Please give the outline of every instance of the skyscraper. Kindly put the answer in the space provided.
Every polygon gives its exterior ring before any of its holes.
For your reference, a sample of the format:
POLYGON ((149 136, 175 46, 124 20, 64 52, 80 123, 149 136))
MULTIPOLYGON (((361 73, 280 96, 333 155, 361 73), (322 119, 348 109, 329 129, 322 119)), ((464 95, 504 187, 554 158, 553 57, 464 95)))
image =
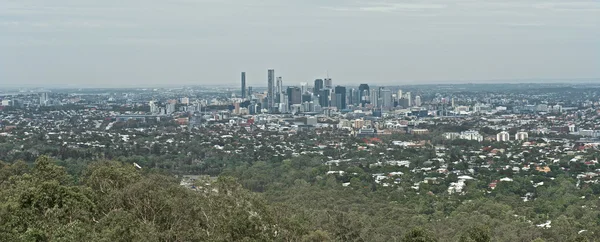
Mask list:
POLYGON ((321 79, 316 79, 314 82, 314 88, 313 92, 316 96, 318 94, 321 89, 323 89, 324 85, 324 81, 321 79))
POLYGON ((301 89, 298 87, 288 87, 287 90, 288 101, 288 105, 301 104, 302 102, 302 98, 301 89))
POLYGON ((241 96, 242 98, 246 98, 246 74, 247 73, 243 72, 241 74, 241 96))
POLYGON ((327 107, 331 106, 329 104, 331 89, 322 89, 319 94, 319 103, 321 107, 327 107))
POLYGON ((380 106, 385 108, 389 108, 393 106, 392 94, 391 90, 390 90, 386 88, 380 88, 380 93, 379 93, 381 101, 380 106))
POLYGON ((324 81, 324 88, 334 89, 333 88, 332 79, 330 78, 325 78, 324 81))
POLYGON ((268 87, 267 94, 267 106, 266 108, 269 112, 272 111, 275 101, 275 74, 273 69, 269 69, 268 72, 268 84, 267 89, 268 87))
POLYGON ((371 89, 370 91, 370 95, 366 96, 370 99, 370 103, 375 107, 379 107, 380 106, 379 99, 379 91, 376 89, 371 89))
POLYGON ((411 107, 413 104, 411 93, 412 92, 407 92, 406 94, 406 98, 408 103, 408 107, 411 107))
POLYGON ((282 87, 283 87, 282 78, 283 77, 277 77, 276 87, 276 91, 278 94, 283 92, 282 87))
POLYGON ((282 92, 283 94, 283 88, 282 77, 277 77, 276 88, 275 98, 276 97, 275 103, 283 103, 283 97, 282 92))
POLYGON ((45 106, 47 105, 49 100, 49 96, 47 92, 45 92, 40 94, 40 106, 45 106))
POLYGON ((302 96, 302 103, 307 102, 311 102, 312 100, 312 94, 310 93, 303 93, 302 96))
POLYGON ((336 101, 336 106, 339 110, 346 109, 347 105, 346 96, 346 88, 342 86, 337 86, 335 87, 336 101))
POLYGON ((365 105, 363 104, 369 103, 369 91, 370 89, 368 84, 360 84, 359 89, 359 99, 360 104, 365 105))

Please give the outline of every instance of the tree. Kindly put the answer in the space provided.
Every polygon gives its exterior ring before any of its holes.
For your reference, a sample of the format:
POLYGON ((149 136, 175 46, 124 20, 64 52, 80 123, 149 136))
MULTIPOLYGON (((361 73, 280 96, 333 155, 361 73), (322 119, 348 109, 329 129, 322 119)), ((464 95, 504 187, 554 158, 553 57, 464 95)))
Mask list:
POLYGON ((487 242, 491 241, 491 237, 489 228, 485 226, 476 226, 469 229, 460 237, 459 241, 462 242, 487 242))
POLYGON ((436 242, 437 240, 429 232, 422 228, 418 227, 414 228, 410 231, 403 237, 402 242, 436 242))

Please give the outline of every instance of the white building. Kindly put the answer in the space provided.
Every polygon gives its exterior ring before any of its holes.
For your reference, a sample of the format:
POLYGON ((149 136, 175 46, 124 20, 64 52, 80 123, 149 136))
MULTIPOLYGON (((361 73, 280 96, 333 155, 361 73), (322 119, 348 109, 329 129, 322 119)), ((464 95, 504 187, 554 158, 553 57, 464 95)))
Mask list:
POLYGON ((461 132, 459 139, 472 140, 478 141, 480 142, 484 140, 484 137, 477 131, 470 130, 468 131, 461 132))
POLYGON ((505 142, 510 140, 510 134, 508 132, 504 131, 501 132, 496 135, 496 140, 499 142, 505 142))
POLYGON ((173 103, 168 103, 166 106, 166 114, 171 114, 175 112, 176 110, 175 111, 176 105, 173 103))
POLYGON ((47 105, 49 100, 49 96, 48 93, 45 92, 40 94, 40 104, 41 106, 45 106, 47 105))
POLYGON ((515 140, 521 140, 526 141, 528 138, 528 133, 526 132, 519 132, 515 134, 515 140))
POLYGON ((420 107, 422 104, 421 98, 420 96, 416 96, 415 99, 415 106, 420 107))
POLYGON ((444 134, 445 138, 445 139, 452 140, 460 138, 460 133, 454 132, 448 132, 444 134))
POLYGON ((156 114, 160 112, 160 110, 158 106, 154 101, 150 101, 149 104, 150 108, 150 112, 154 114, 156 114))

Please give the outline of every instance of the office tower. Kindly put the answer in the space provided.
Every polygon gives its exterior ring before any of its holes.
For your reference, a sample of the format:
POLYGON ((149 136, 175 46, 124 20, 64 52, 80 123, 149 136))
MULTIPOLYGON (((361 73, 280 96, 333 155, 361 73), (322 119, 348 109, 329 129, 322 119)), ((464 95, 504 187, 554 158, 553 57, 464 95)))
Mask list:
POLYGON ((246 98, 246 74, 245 72, 241 72, 241 96, 243 99, 246 98))
POLYGON ((399 100, 403 98, 403 92, 400 88, 397 92, 397 100, 399 100))
POLYGON ((413 105, 411 94, 411 92, 407 92, 406 94, 406 98, 408 102, 407 104, 409 108, 410 107, 413 105))
POLYGON ((370 91, 370 95, 366 96, 369 97, 369 101, 374 107, 378 107, 380 106, 379 101, 379 91, 376 89, 371 89, 370 91))
POLYGON ((321 107, 327 107, 331 106, 329 104, 331 90, 329 89, 322 89, 319 94, 319 103, 321 107))
POLYGON ((350 88, 346 94, 347 96, 348 94, 348 104, 350 105, 354 105, 354 88, 350 88))
MULTIPOLYGON (((277 77, 276 87, 275 91, 276 89, 275 98, 276 96, 275 103, 283 103, 283 97, 282 92, 283 94, 283 88, 282 77, 277 77)), ((276 106, 278 106, 277 104, 276 106)))
POLYGON ((324 85, 324 81, 321 79, 316 79, 314 82, 314 88, 313 93, 317 95, 320 91, 321 90, 323 89, 324 85))
POLYGON ((289 98, 286 91, 286 93, 281 93, 281 103, 279 103, 279 111, 282 113, 288 113, 289 111, 289 98))
POLYGON ((367 84, 360 84, 359 89, 359 101, 363 106, 370 101, 369 96, 369 85, 367 84))
POLYGON ((49 96, 48 93, 45 92, 40 94, 40 104, 41 106, 45 106, 47 105, 49 100, 49 96))
POLYGON ((415 99, 415 106, 420 107, 422 103, 421 102, 421 98, 420 96, 416 96, 415 99))
POLYGON ((264 109, 265 110, 268 112, 270 109, 268 105, 269 100, 268 97, 264 96, 265 97, 259 97, 260 101, 261 99, 260 112, 258 113, 262 113, 264 109))
POLYGON ((267 102, 267 106, 262 108, 269 110, 268 111, 270 112, 272 110, 275 103, 275 74, 273 69, 269 69, 268 72, 268 79, 267 102))
POLYGON ((307 93, 308 91, 308 84, 306 82, 302 82, 300 83, 301 87, 301 90, 302 94, 307 93))
POLYGON ((324 88, 333 89, 332 79, 330 78, 325 78, 324 81, 324 88))
POLYGON ((399 98, 398 105, 399 106, 403 106, 401 107, 407 108, 409 103, 407 102, 409 101, 405 98, 401 98, 400 100, 399 98))
POLYGON ((350 97, 351 103, 355 106, 361 105, 360 104, 361 100, 360 99, 360 93, 359 89, 355 88, 354 88, 352 89, 351 90, 351 99, 350 97))
POLYGON ((253 89, 250 85, 248 88, 247 96, 250 98, 252 98, 253 93, 253 89))
POLYGON ((313 101, 312 100, 312 94, 310 93, 303 93, 302 96, 302 103, 307 102, 313 101))
POLYGON ((282 87, 283 89, 282 77, 277 77, 276 90, 276 91, 278 94, 283 92, 283 91, 282 87))
POLYGON ((346 109, 347 105, 346 96, 346 87, 341 86, 337 86, 335 87, 336 101, 336 106, 339 110, 346 109))
POLYGON ((251 101, 249 106, 248 107, 249 114, 253 115, 256 114, 257 110, 256 112, 258 106, 255 101, 251 101))
POLYGON ((302 99, 301 90, 299 87, 288 87, 287 90, 288 101, 288 105, 300 104, 302 103, 302 99))
POLYGON ((379 92, 381 102, 380 106, 382 107, 389 108, 393 106, 392 91, 386 88, 380 88, 380 94, 379 92))
POLYGON ((355 105, 354 98, 355 100, 355 88, 351 88, 347 93, 348 97, 347 96, 348 104, 351 105, 355 105))

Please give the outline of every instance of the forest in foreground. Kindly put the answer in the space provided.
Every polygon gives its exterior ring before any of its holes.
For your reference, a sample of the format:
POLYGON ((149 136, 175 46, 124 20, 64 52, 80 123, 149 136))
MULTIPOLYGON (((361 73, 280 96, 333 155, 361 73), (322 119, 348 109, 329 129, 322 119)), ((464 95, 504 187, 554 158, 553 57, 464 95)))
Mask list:
POLYGON ((586 199, 580 195, 591 192, 574 189, 574 181, 564 177, 557 178, 552 185, 540 190, 535 201, 524 203, 521 198, 510 193, 510 188, 501 188, 489 195, 479 194, 474 186, 466 196, 441 196, 373 187, 352 181, 350 187, 343 187, 336 176, 322 176, 324 167, 318 161, 300 157, 276 163, 261 162, 226 169, 218 179, 197 180, 193 188, 180 185, 180 179, 159 170, 137 169, 131 164, 114 161, 93 162, 77 172, 69 172, 56 161, 42 155, 33 165, 22 162, 0 163, 0 241, 477 241, 593 241, 600 232, 600 200, 596 197, 586 199), (552 219, 551 228, 541 228, 530 220, 542 221, 552 219))

